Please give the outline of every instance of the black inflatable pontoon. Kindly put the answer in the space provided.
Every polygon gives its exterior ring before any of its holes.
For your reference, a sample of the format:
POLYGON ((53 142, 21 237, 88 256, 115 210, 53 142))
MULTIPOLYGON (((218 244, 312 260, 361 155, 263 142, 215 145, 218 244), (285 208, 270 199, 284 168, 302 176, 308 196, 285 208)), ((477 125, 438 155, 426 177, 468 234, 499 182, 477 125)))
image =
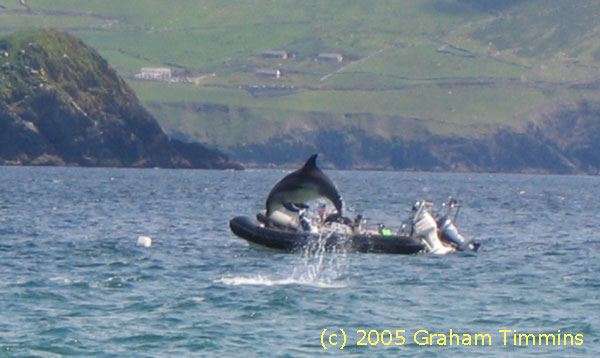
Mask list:
MULTIPOLYGON (((420 240, 407 236, 389 236, 370 234, 348 234, 335 232, 322 239, 326 241, 322 244, 327 251, 342 250, 349 252, 360 252, 398 254, 415 254, 426 248, 420 240)), ((230 220, 230 228, 235 235, 252 243, 270 248, 288 251, 296 251, 312 245, 319 245, 320 235, 306 232, 292 232, 263 227, 247 216, 239 216, 230 220)))

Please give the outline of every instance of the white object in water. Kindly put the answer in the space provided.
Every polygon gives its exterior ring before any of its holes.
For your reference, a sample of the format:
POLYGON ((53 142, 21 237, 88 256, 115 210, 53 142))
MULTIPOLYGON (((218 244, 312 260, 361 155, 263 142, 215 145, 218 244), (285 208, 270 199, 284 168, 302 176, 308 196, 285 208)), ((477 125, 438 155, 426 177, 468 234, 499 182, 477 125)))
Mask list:
POLYGON ((137 241, 137 246, 148 247, 150 247, 152 244, 152 238, 149 236, 139 235, 137 241))

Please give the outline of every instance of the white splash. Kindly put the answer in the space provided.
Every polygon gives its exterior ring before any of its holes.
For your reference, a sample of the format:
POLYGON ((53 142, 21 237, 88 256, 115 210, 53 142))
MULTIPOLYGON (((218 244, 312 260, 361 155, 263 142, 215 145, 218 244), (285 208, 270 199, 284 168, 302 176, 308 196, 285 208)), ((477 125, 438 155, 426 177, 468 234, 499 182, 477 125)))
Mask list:
POLYGON ((70 279, 66 277, 61 276, 57 276, 55 277, 51 277, 49 280, 52 282, 56 282, 60 284, 70 285, 74 282, 70 279))
POLYGON ((342 283, 337 283, 315 280, 308 280, 300 278, 292 278, 294 277, 276 279, 260 275, 255 276, 241 277, 224 277, 213 282, 218 283, 222 283, 231 286, 275 286, 298 285, 322 288, 342 288, 347 286, 342 283))
POLYGON ((329 235, 324 235, 303 249, 297 264, 293 266, 291 273, 275 276, 270 274, 266 275, 224 277, 214 282, 235 286, 245 285, 264 286, 293 285, 299 285, 316 287, 321 288, 340 288, 347 287, 348 282, 341 278, 349 271, 349 264, 348 257, 345 251, 339 250, 327 251, 325 244, 329 235))

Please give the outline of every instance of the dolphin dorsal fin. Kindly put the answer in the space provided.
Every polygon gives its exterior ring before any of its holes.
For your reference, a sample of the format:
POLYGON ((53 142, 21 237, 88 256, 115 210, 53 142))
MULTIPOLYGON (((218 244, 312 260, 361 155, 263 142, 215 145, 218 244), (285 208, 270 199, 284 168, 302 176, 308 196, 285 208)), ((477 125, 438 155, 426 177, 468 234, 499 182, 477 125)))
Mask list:
POLYGON ((313 154, 306 162, 303 167, 302 169, 305 171, 312 170, 317 168, 316 164, 316 160, 318 156, 318 154, 313 154))

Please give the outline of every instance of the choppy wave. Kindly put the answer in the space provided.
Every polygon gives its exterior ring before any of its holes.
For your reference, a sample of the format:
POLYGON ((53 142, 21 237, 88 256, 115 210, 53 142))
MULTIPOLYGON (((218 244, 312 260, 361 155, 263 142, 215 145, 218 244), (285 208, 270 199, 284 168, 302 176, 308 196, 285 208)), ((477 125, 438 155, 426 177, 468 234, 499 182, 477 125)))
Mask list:
POLYGON ((303 252, 286 254, 250 247, 230 233, 226 221, 233 216, 254 213, 282 172, 265 170, 238 172, 0 167, 0 274, 0 356, 21 357, 39 356, 122 357, 140 356, 165 357, 225 356, 235 358, 273 356, 314 357, 337 350, 324 351, 318 339, 322 331, 406 330, 407 344, 401 347, 384 346, 346 347, 343 356, 365 356, 478 357, 482 355, 531 357, 596 356, 600 355, 599 242, 597 229, 599 177, 422 173, 330 172, 356 213, 363 213, 366 218, 399 224, 416 198, 441 202, 458 191, 463 205, 458 223, 461 231, 484 242, 480 251, 472 255, 449 255, 442 257, 363 254, 325 253, 319 243, 303 252), (585 335, 581 347, 504 347, 499 328, 525 332, 565 332, 585 335), (413 332, 423 329, 433 333, 491 333, 494 345, 485 348, 422 346, 410 343, 413 332), (139 234, 160 239, 148 249, 136 246, 139 234))

